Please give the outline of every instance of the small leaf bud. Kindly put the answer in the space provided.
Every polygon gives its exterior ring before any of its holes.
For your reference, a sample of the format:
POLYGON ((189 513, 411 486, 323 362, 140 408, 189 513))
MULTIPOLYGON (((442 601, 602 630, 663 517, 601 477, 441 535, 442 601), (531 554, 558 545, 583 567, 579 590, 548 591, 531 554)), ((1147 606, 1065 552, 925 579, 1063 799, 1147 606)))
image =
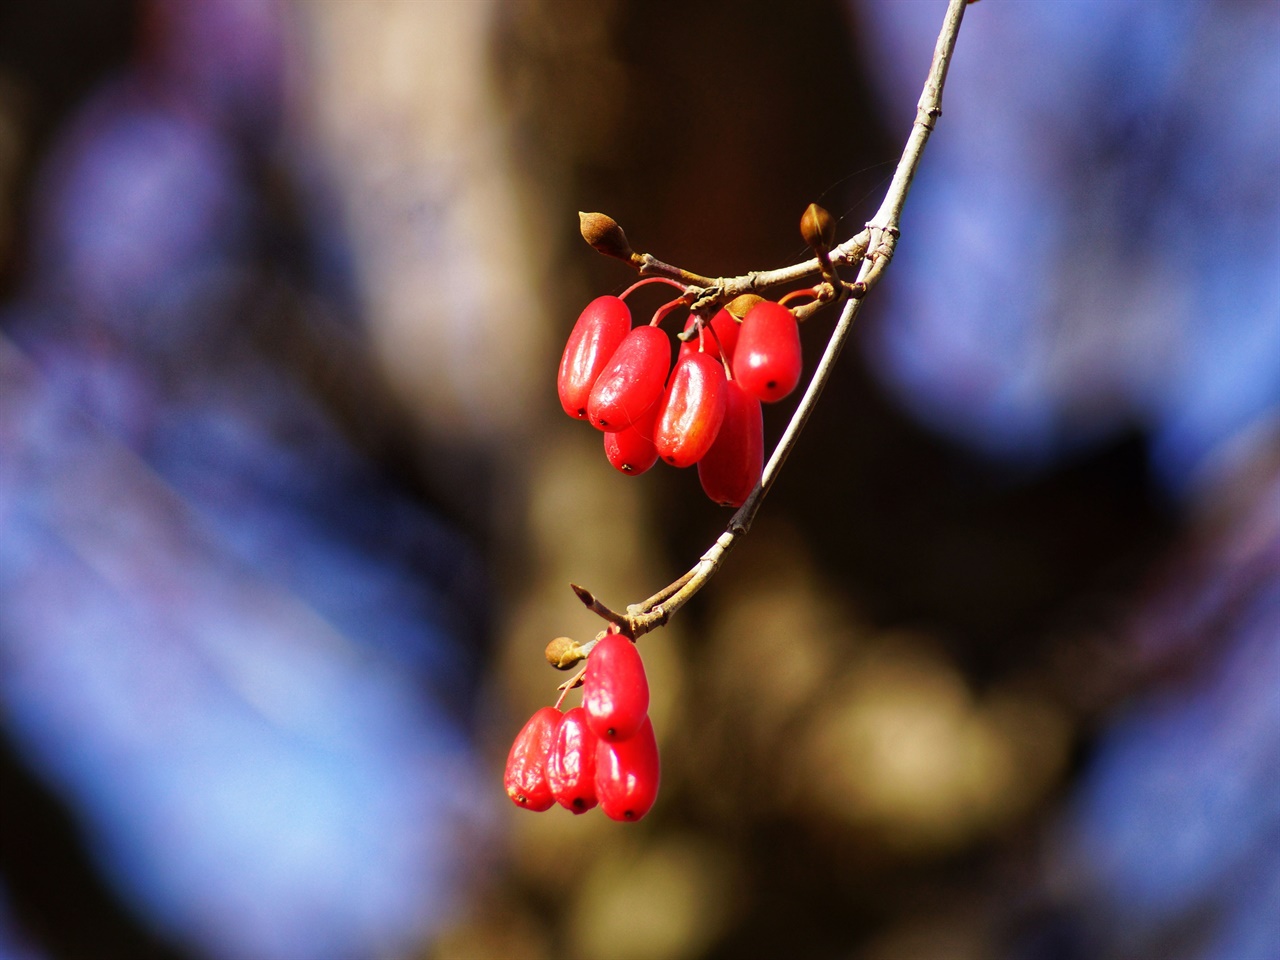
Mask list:
POLYGON ((816 250, 829 251, 835 241, 836 224, 834 219, 828 211, 819 205, 811 203, 806 209, 800 221, 800 231, 805 242, 812 248, 816 250))
POLYGON ((747 293, 737 297, 726 305, 725 309, 740 322, 752 308, 765 299, 759 295, 747 293))
POLYGON ((595 249, 605 255, 624 260, 630 261, 634 255, 623 230, 612 218, 600 213, 579 212, 581 236, 595 249))
POLYGON ((586 657, 577 641, 567 637, 558 637, 549 642, 545 650, 545 657, 552 666, 560 670, 568 670, 586 657))

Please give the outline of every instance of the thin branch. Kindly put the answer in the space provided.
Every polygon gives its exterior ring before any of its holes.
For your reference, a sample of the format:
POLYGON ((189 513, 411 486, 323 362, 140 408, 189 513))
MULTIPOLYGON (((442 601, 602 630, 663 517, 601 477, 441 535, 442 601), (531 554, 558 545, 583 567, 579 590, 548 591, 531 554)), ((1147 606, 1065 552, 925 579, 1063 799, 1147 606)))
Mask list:
POLYGON ((591 591, 577 584, 570 583, 570 587, 581 602, 598 615, 611 623, 621 626, 626 626, 626 617, 614 611, 598 600, 591 591))
MULTIPOLYGON (((766 292, 775 287, 797 282, 813 276, 823 274, 823 265, 817 257, 791 266, 765 271, 756 271, 736 277, 707 278, 664 262, 649 254, 632 253, 629 260, 642 276, 667 278, 688 285, 696 295, 691 308, 698 313, 731 301, 742 294, 766 292)), ((852 265, 863 260, 869 245, 872 231, 868 228, 830 250, 830 259, 836 265, 852 265)))
MULTIPOLYGON (((628 606, 623 630, 635 638, 667 622, 720 568, 726 556, 750 528, 761 505, 796 442, 832 372, 867 293, 878 283, 896 247, 902 210, 926 143, 941 113, 942 92, 967 0, 949 0, 913 126, 885 197, 875 216, 867 224, 866 230, 831 250, 831 258, 836 264, 861 263, 856 281, 846 288, 853 294, 846 300, 837 323, 799 404, 765 467, 759 483, 730 520, 727 528, 689 571, 645 601, 628 606)), ((751 273, 737 278, 709 280, 663 263, 650 256, 631 253, 630 260, 644 274, 668 276, 703 288, 694 303, 694 310, 727 301, 743 293, 753 293, 823 272, 818 258, 780 270, 751 273)), ((561 686, 564 691, 574 684, 572 680, 561 686)))

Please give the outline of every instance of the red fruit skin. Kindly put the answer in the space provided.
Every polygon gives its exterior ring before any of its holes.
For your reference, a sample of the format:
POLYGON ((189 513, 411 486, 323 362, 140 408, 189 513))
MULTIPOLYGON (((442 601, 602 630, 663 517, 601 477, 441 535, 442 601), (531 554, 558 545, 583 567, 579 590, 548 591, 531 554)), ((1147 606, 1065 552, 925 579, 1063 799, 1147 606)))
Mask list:
POLYGON ((619 634, 609 633, 599 641, 589 655, 583 681, 583 703, 590 728, 601 740, 618 741, 634 736, 646 719, 649 702, 649 689, 641 657, 634 643, 619 634))
POLYGON ((586 420, 590 392, 599 375, 631 328, 631 317, 629 309, 621 299, 613 296, 602 296, 590 302, 580 315, 571 332, 561 359, 557 381, 559 397, 562 407, 569 416, 586 420))
POLYGON ((654 435, 654 444, 658 455, 666 462, 677 467, 688 467, 699 461, 712 445, 721 426, 727 407, 727 382, 721 361, 706 353, 695 353, 684 355, 677 361, 666 392, 660 404, 654 435))
POLYGON ((517 806, 534 811, 544 811, 552 806, 554 799, 547 775, 546 763, 550 754, 561 713, 555 706, 548 706, 537 710, 516 737, 509 754, 504 777, 504 784, 508 795, 517 806))
POLYGON ((799 382, 802 369, 802 353, 797 320, 789 310, 775 302, 765 300, 752 308, 743 320, 738 340, 732 359, 733 375, 743 390, 765 402, 776 402, 791 393, 799 382))
POLYGON ((762 474, 764 450, 761 401, 742 390, 736 380, 727 382, 727 401, 725 417, 714 443, 698 463, 699 478, 705 493, 715 502, 723 506, 740 507, 758 482, 762 474))
POLYGON ((644 414, 662 395, 671 361, 671 347, 667 334, 657 327, 646 325, 633 328, 622 341, 592 387, 587 404, 588 420, 599 429, 608 432, 618 432, 630 426, 644 414))
POLYGON ((547 777, 555 801, 575 814, 585 813, 598 804, 595 781, 598 739, 589 727, 584 707, 575 707, 564 713, 557 726, 552 747, 547 763, 547 777))
POLYGON ((604 448, 607 459, 618 470, 632 476, 644 473, 656 463, 658 454, 653 441, 654 429, 660 404, 656 403, 639 419, 624 431, 604 433, 604 448))
MULTIPOLYGON (((714 334, 703 329, 701 351, 698 337, 682 342, 680 349, 681 355, 699 352, 704 352, 719 360, 723 356, 732 359, 736 344, 739 338, 740 322, 723 307, 712 318, 709 325, 714 334)), ((686 332, 694 327, 694 319, 691 315, 684 328, 686 332)))
POLYGON ((660 784, 660 766, 658 749, 651 721, 647 717, 634 737, 619 742, 599 741, 597 757, 596 790, 601 808, 609 818, 619 821, 638 821, 649 811, 655 802, 660 784))

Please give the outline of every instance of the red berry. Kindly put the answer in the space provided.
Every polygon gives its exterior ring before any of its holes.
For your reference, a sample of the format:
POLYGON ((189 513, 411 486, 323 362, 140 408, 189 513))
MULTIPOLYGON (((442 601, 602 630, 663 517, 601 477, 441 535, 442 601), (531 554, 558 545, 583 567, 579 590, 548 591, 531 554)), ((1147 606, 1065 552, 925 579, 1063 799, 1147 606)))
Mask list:
POLYGON ((559 721, 547 763, 547 776, 555 802, 577 814, 584 813, 597 805, 595 780, 598 739, 587 724, 587 716, 583 707, 575 707, 565 712, 559 721))
POLYGON ((653 439, 655 423, 659 412, 660 403, 655 403, 640 419, 623 431, 604 433, 604 447, 607 459, 619 471, 632 475, 642 474, 653 466, 658 456, 653 439))
POLYGON ((651 721, 646 717, 636 735, 629 739, 616 742, 599 741, 596 776, 596 790, 602 810, 612 819, 622 821, 637 821, 649 811, 657 797, 660 781, 660 767, 658 749, 651 721))
POLYGON ((609 432, 624 430, 642 416, 662 395, 671 361, 671 347, 666 333, 654 326, 644 325, 632 329, 622 341, 592 387, 587 404, 588 419, 596 428, 609 432))
POLYGON ((763 426, 760 400, 746 393, 735 380, 728 382, 726 413, 714 443, 698 463, 698 474, 703 489, 712 500, 721 505, 739 507, 760 480, 763 464, 763 426))
MULTIPOLYGON (((708 326, 714 333, 707 331, 705 326, 702 336, 702 349, 699 351, 699 338, 696 336, 682 343, 680 350, 681 355, 693 352, 705 352, 718 359, 724 356, 732 358, 739 337, 740 323, 728 310, 722 308, 712 318, 708 326)), ((686 332, 694 327, 694 317, 691 315, 684 328, 686 332)))
POLYGON ((602 296, 592 301, 581 313, 568 339, 560 364, 557 383, 560 402, 567 415, 579 419, 586 419, 589 394, 597 378, 631 328, 631 314, 624 301, 614 296, 602 296))
POLYGON ((660 404, 654 435, 654 444, 658 454, 666 462, 677 467, 686 467, 698 462, 712 445, 724 419, 727 402, 727 382, 721 361, 709 354, 693 352, 682 356, 676 363, 668 388, 660 404))
POLYGON ((776 302, 763 301, 752 308, 744 317, 732 360, 733 375, 743 390, 765 402, 776 402, 789 394, 799 382, 802 366, 801 346, 797 321, 790 311, 776 302))
POLYGON ((551 750, 555 733, 561 714, 555 706, 547 706, 536 711, 515 739, 508 757, 504 779, 504 785, 509 796, 516 805, 534 811, 545 811, 553 804, 554 799, 547 775, 546 762, 551 750))
POLYGON ((641 657, 633 642, 620 634, 609 633, 597 643, 589 656, 583 681, 583 704, 592 730, 603 740, 624 740, 635 735, 646 718, 649 701, 649 689, 641 657))

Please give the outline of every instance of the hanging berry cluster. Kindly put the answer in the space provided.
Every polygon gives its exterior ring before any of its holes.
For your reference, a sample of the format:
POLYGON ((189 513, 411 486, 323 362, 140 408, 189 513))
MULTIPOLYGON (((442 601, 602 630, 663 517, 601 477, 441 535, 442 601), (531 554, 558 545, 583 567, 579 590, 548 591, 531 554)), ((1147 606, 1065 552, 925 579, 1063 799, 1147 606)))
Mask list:
MULTIPOLYGON (((691 302, 684 285, 662 276, 641 280, 619 296, 600 296, 585 307, 572 330, 560 362, 557 386, 562 407, 572 418, 584 420, 603 432, 606 458, 619 471, 635 476, 647 471, 660 459, 675 467, 697 466, 702 488, 715 503, 739 507, 761 479, 764 448, 761 403, 781 400, 794 390, 801 376, 801 346, 796 316, 785 305, 748 293, 737 297, 706 320, 692 312, 686 322, 673 367, 671 341, 658 325, 672 311, 691 302), (658 309, 650 323, 633 327, 626 297, 643 284, 665 283, 682 290, 681 296, 658 309)), ((813 290, 793 293, 816 296, 813 290)))
POLYGON ((583 705, 561 712, 559 705, 544 707, 535 712, 515 739, 506 765, 505 788, 516 806, 540 812, 557 803, 578 815, 599 805, 609 818, 620 821, 640 820, 656 800, 660 779, 659 756, 653 727, 648 715, 649 690, 643 664, 634 642, 615 632, 609 632, 595 645, 583 674, 583 705))
POLYGON ((691 569, 646 599, 618 612, 601 603, 587 588, 572 586, 581 601, 609 624, 589 643, 558 637, 546 647, 546 660, 562 671, 587 661, 560 689, 556 704, 538 710, 519 733, 508 756, 504 785, 516 806, 543 811, 558 803, 579 814, 599 805, 614 820, 640 820, 655 803, 660 777, 658 750, 648 713, 649 689, 635 640, 662 625, 703 587, 749 528, 825 384, 867 293, 878 283, 896 248, 903 206, 923 150, 941 112, 942 90, 967 0, 950 0, 910 134, 881 206, 862 232, 835 247, 834 218, 812 203, 801 218, 801 232, 815 258, 789 267, 719 279, 704 277, 632 250, 619 224, 603 214, 580 214, 582 235, 598 252, 630 264, 645 278, 621 295, 596 298, 579 316, 564 351, 558 374, 559 395, 564 412, 603 431, 607 459, 623 473, 642 474, 660 458, 677 467, 698 465, 703 490, 716 502, 738 507, 727 527, 691 569), (834 302, 844 306, 808 387, 771 457, 763 466, 761 404, 786 398, 799 383, 801 359, 797 322, 834 302), (682 290, 680 297, 658 309, 650 323, 633 327, 626 297, 641 283, 662 282, 682 290), (690 309, 673 368, 671 342, 658 324, 681 306, 690 309), (768 301, 761 294, 818 275, 818 285, 768 301), (561 712, 565 695, 582 685, 583 705, 561 712), (836 267, 859 267, 855 281, 842 279, 836 267), (810 301, 791 309, 787 302, 799 296, 810 301))

